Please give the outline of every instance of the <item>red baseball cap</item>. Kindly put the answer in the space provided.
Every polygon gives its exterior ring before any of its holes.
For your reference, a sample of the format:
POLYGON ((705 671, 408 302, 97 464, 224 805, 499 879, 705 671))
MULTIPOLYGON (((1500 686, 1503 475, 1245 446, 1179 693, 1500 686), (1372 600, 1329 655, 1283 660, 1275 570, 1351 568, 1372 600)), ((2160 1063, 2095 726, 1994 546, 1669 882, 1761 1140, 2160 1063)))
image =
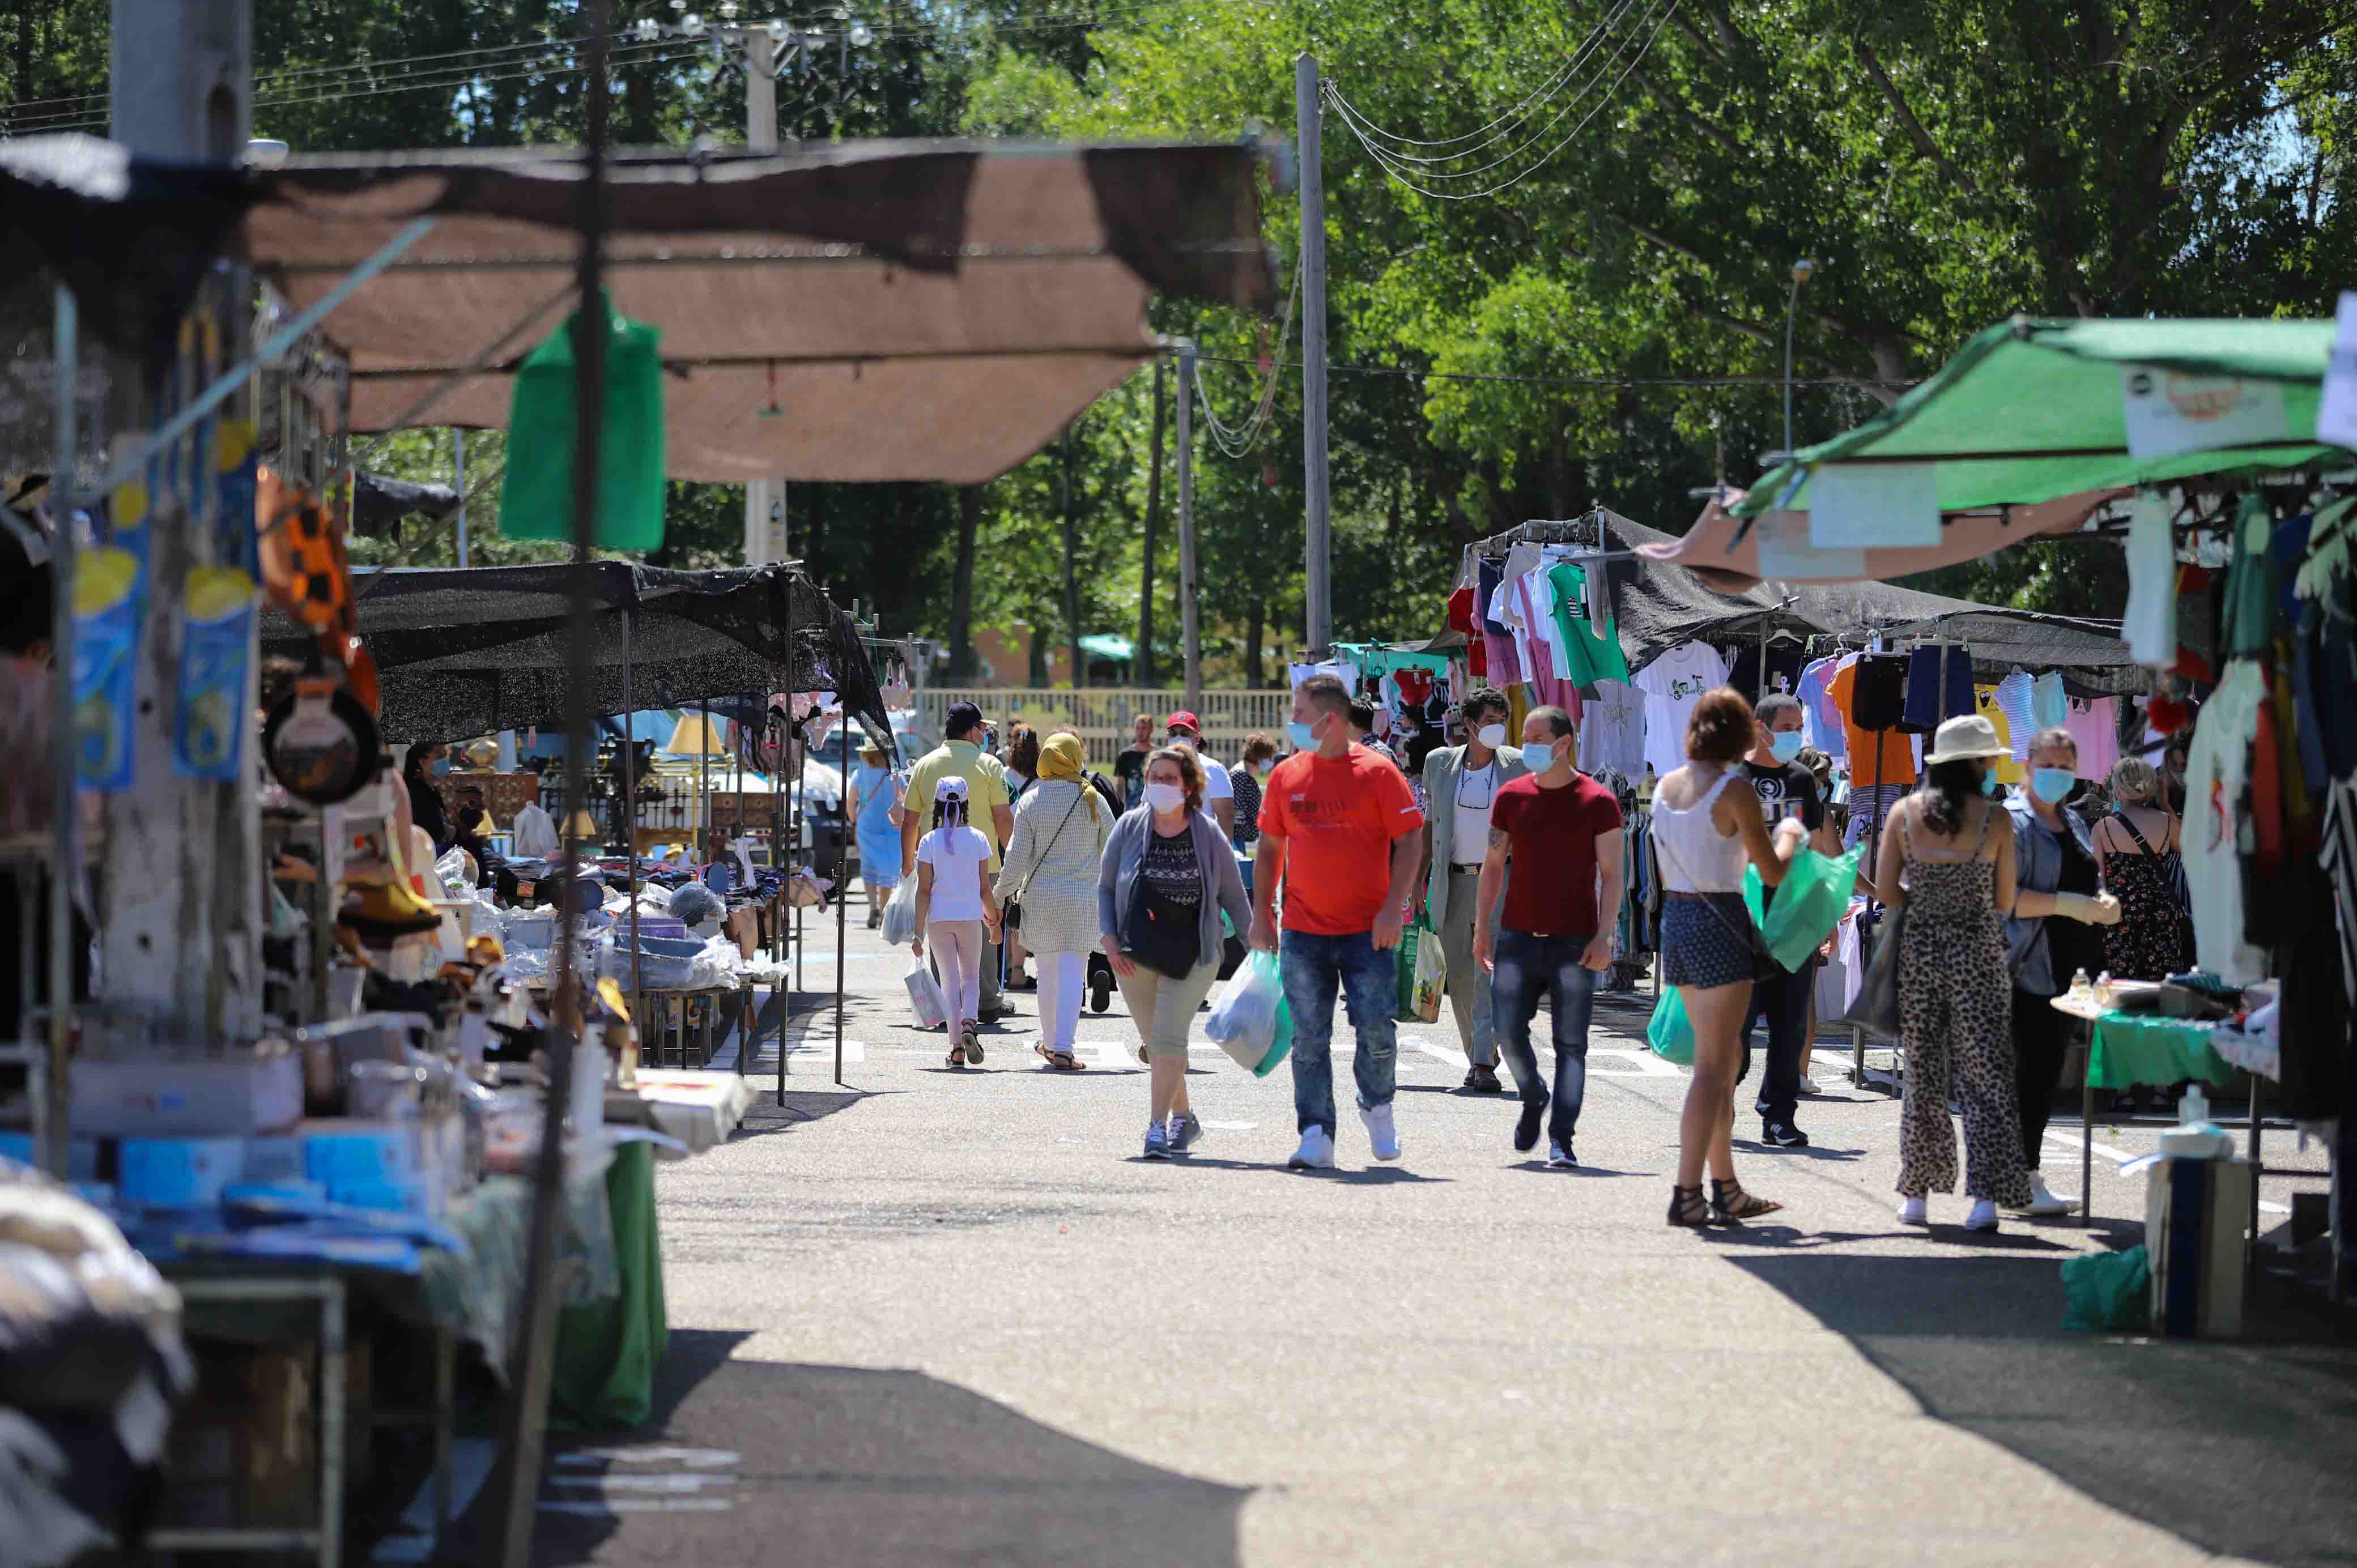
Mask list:
POLYGON ((1169 714, 1165 725, 1166 729, 1174 731, 1182 730, 1200 736, 1202 728, 1200 722, 1195 714, 1189 711, 1180 710, 1169 714))

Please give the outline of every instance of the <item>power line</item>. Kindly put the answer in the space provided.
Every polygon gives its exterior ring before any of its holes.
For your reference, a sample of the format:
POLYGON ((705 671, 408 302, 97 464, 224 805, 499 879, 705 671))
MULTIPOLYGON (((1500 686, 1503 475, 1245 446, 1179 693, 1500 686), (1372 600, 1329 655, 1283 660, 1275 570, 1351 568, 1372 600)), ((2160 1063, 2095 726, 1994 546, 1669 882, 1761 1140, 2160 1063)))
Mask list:
POLYGON ((1384 130, 1329 84, 1330 92, 1341 112, 1366 134, 1408 147, 1454 147, 1461 144, 1480 144, 1458 151, 1428 157, 1397 151, 1392 155, 1404 161, 1424 164, 1453 162, 1478 154, 1487 143, 1504 140, 1505 136, 1490 134, 1502 127, 1526 119, 1554 98, 1599 41, 1638 1, 1621 0, 1598 24, 1545 82, 1504 113, 1474 132, 1441 140, 1421 140, 1384 130))
MULTIPOLYGON (((1253 409, 1241 427, 1227 427, 1212 406, 1200 375, 1192 378, 1196 398, 1202 410, 1217 447, 1231 457, 1242 457, 1256 446, 1271 426, 1283 362, 1274 359, 1262 373, 1253 409)), ((1275 350, 1280 356, 1289 338, 1304 269, 1305 249, 1297 251, 1297 266, 1283 311, 1275 350)))
MULTIPOLYGON (((1327 369, 1331 373, 1477 382, 1567 386, 1600 390, 1624 390, 1652 387, 1687 388, 1776 387, 1787 384, 1783 377, 1770 375, 1676 378, 1587 377, 1533 375, 1485 372, 1446 372, 1403 367, 1329 362, 1327 369)), ((1791 385, 1811 387, 1847 387, 1879 386, 1904 389, 1920 383, 1912 381, 1889 381, 1869 377, 1794 378, 1791 385)), ((1258 360, 1199 353, 1198 360, 1204 362, 1257 366, 1258 360)), ((1279 360, 1273 368, 1279 371, 1303 369, 1300 361, 1279 360)))

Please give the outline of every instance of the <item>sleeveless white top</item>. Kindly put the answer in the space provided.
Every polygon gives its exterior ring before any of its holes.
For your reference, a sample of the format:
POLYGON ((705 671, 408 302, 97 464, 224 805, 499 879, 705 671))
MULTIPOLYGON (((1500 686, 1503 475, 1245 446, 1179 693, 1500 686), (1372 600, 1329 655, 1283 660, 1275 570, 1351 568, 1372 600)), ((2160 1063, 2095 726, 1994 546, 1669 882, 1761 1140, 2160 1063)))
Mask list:
POLYGON ((1672 891, 1688 893, 1741 893, 1746 854, 1741 836, 1721 834, 1711 816, 1715 802, 1735 776, 1729 769, 1690 808, 1681 811, 1667 807, 1657 793, 1652 809, 1652 825, 1664 887, 1672 891))

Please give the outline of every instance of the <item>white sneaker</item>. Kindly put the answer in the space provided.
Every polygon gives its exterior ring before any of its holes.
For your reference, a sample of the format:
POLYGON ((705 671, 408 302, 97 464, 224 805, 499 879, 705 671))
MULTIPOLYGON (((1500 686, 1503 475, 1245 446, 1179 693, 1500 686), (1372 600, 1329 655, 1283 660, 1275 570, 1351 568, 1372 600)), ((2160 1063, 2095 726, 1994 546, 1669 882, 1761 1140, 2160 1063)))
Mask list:
POLYGON ((1387 1102, 1372 1110, 1361 1110, 1360 1115, 1367 1130, 1374 1157, 1380 1161, 1395 1161, 1401 1157, 1401 1144, 1394 1122, 1393 1105, 1387 1102))
POLYGON ((2029 1203, 2024 1206, 2013 1206, 2016 1212, 2036 1217, 2050 1217, 2066 1215, 2075 1207, 2076 1199, 2053 1194, 2047 1187, 2040 1174, 2032 1171, 2029 1176, 2032 1196, 2029 1203))
POLYGON ((1996 1204, 1990 1199, 1979 1198, 1975 1200, 1964 1224, 1964 1229, 1973 1231, 1996 1231, 1998 1227, 1998 1215, 1996 1204))
POLYGON ((1332 1169, 1336 1164, 1334 1146, 1331 1136, 1322 1127, 1313 1126, 1303 1130, 1299 1146, 1286 1164, 1291 1169, 1332 1169))
POLYGON ((1897 1210, 1897 1218, 1901 1223, 1921 1226, 1929 1226, 1927 1200, 1921 1197, 1904 1198, 1897 1210))
POLYGON ((1819 1086, 1813 1078, 1803 1075, 1799 1079, 1798 1092, 1804 1096, 1816 1096, 1822 1092, 1819 1086))

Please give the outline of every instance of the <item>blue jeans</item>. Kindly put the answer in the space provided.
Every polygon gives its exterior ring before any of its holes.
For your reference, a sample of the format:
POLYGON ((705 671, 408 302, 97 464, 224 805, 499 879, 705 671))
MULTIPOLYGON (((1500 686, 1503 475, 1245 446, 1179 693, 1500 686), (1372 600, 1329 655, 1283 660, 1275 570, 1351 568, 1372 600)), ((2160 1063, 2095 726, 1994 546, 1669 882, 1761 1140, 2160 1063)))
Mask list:
POLYGON ((1330 1136, 1337 1128, 1330 1056, 1336 989, 1342 990, 1356 1038, 1354 1068, 1360 1110, 1366 1111, 1390 1103, 1394 1097, 1396 1056, 1394 1012, 1397 999, 1397 950, 1377 950, 1369 932, 1325 936, 1288 929, 1281 934, 1280 966, 1292 1026, 1291 1058, 1298 1130, 1319 1126, 1330 1136))
POLYGON ((1496 935, 1491 979, 1492 1021, 1503 1054, 1525 1104, 1547 1104, 1551 1096, 1540 1078, 1530 1029, 1543 993, 1551 990, 1555 1066, 1548 1133, 1553 1141, 1569 1143, 1584 1102, 1586 1060, 1598 972, 1579 962, 1589 939, 1501 930, 1496 935))

